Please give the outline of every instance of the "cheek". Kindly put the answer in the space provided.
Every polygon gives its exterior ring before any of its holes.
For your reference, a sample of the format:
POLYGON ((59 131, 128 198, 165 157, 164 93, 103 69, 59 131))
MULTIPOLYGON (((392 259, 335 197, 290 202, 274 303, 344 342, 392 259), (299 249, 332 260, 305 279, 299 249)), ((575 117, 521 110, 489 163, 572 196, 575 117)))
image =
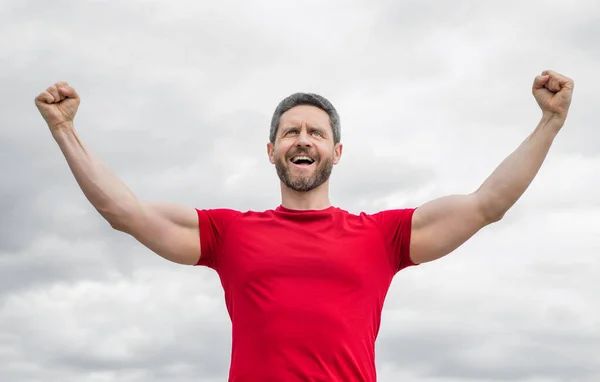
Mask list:
POLYGON ((276 147, 275 147, 272 153, 272 159, 275 160, 285 158, 288 152, 290 147, 288 147, 289 145, 280 144, 276 147))
POLYGON ((277 150, 277 154, 281 156, 286 156, 291 151, 295 148, 294 144, 286 144, 284 143, 279 146, 277 150))
POLYGON ((333 160, 335 157, 335 152, 333 148, 328 146, 321 146, 323 147, 319 147, 318 152, 321 158, 329 158, 333 160))

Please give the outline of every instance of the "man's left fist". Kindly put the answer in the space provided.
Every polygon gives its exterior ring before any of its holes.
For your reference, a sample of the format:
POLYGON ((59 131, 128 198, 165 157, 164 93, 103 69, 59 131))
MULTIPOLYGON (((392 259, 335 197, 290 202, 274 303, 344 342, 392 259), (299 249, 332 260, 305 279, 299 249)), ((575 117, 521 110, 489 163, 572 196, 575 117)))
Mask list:
POLYGON ((574 80, 550 70, 546 70, 539 76, 535 78, 532 91, 535 98, 542 111, 544 116, 552 118, 557 118, 564 123, 566 119, 571 101, 574 87, 574 80))

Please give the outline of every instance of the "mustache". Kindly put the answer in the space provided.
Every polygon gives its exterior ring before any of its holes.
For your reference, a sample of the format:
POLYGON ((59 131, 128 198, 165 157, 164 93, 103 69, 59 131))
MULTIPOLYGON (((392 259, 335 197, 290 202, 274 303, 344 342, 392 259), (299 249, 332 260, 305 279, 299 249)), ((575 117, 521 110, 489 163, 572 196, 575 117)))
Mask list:
POLYGON ((288 157, 291 158, 295 156, 301 155, 305 155, 310 157, 314 159, 317 159, 319 156, 317 152, 306 149, 297 149, 290 153, 288 157))

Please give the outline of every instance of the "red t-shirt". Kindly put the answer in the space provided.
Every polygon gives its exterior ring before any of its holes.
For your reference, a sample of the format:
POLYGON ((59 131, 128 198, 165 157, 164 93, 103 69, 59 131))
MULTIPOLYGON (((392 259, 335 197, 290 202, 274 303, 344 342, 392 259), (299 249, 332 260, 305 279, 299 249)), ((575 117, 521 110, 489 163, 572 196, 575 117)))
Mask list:
POLYGON ((224 289, 226 305, 232 322, 232 351, 229 382, 308 381, 376 381, 374 349, 385 297, 394 275, 403 268, 414 265, 409 256, 411 225, 413 209, 388 210, 373 214, 351 214, 336 207, 318 211, 291 210, 281 206, 264 212, 242 212, 226 209, 198 210, 201 244, 201 257, 198 264, 210 267, 217 271, 224 289))

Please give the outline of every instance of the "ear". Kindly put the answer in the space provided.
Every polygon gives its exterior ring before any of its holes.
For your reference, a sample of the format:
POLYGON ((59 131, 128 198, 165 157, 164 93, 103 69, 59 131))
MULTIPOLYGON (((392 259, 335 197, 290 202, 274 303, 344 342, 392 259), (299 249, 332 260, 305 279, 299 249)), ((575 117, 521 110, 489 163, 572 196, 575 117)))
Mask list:
POLYGON ((342 155, 343 147, 342 143, 339 143, 335 145, 334 150, 334 154, 333 163, 334 165, 338 164, 340 160, 342 155))
POLYGON ((273 144, 269 142, 268 144, 267 142, 267 152, 269 159, 269 161, 273 164, 275 164, 274 153, 274 148, 273 144))

